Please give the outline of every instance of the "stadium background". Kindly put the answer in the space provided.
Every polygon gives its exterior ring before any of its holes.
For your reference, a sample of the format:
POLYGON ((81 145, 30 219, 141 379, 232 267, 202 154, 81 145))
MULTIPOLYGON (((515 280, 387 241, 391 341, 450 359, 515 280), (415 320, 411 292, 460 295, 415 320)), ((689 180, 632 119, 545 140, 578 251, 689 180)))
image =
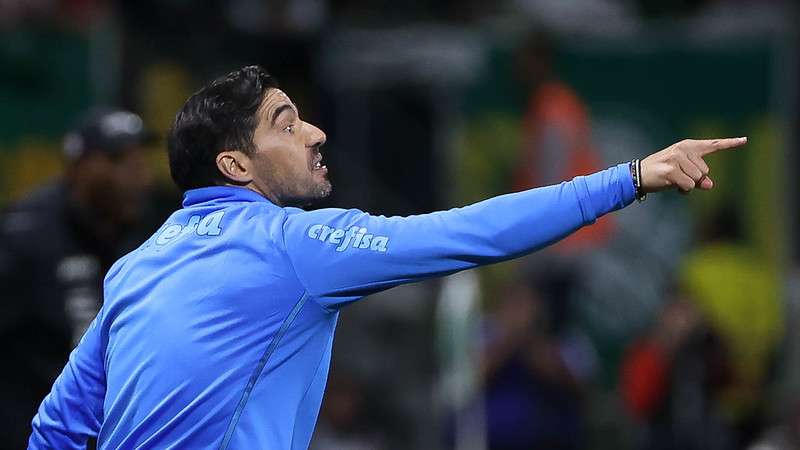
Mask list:
MULTIPOLYGON (((259 63, 275 75, 305 117, 329 133, 325 152, 336 190, 324 206, 356 207, 383 214, 413 214, 459 205, 526 186, 577 175, 581 168, 599 168, 653 152, 683 137, 749 135, 747 149, 711 158, 716 190, 687 198, 674 194, 653 196, 595 227, 599 229, 529 258, 471 273, 389 291, 348 309, 340 321, 332 374, 315 444, 316 448, 486 448, 487 439, 516 425, 509 404, 493 400, 498 388, 532 400, 516 414, 539 417, 557 437, 521 437, 517 439, 551 439, 540 448, 657 448, 657 437, 687 434, 683 448, 796 448, 800 434, 800 336, 796 330, 799 310, 796 158, 800 15, 790 1, 705 0, 439 1, 293 0, 184 1, 12 0, 0 2, 0 205, 10 202, 61 171, 61 137, 87 108, 101 104, 133 109, 163 138, 148 151, 159 182, 152 201, 164 215, 179 204, 165 164, 163 137, 178 107, 191 92, 213 77, 244 64, 259 63), (640 344, 669 325, 675 311, 701 318, 698 327, 720 340, 731 374, 725 381, 708 383, 671 368, 659 394, 648 398, 646 355, 640 344), (568 388, 548 378, 554 361, 537 363, 521 380, 479 378, 496 330, 514 326, 545 329, 537 334, 537 352, 554 352, 570 379, 568 388), (696 407, 679 388, 685 377, 707 402, 696 407), (696 430, 717 422, 733 439, 712 439, 696 430), (547 71, 552 96, 542 96, 530 73, 547 71), (557 412, 539 405, 554 401, 575 406, 557 412), (514 315, 532 318, 512 325, 514 315)), ((681 340, 689 353, 705 344, 681 340)))

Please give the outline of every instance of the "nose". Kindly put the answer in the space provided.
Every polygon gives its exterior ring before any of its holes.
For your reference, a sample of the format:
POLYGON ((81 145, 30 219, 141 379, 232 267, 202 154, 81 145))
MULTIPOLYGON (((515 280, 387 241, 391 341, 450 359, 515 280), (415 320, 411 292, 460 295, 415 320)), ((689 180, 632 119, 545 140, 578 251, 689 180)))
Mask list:
POLYGON ((309 147, 322 146, 326 141, 326 134, 320 129, 314 125, 306 122, 307 136, 307 146, 309 147))

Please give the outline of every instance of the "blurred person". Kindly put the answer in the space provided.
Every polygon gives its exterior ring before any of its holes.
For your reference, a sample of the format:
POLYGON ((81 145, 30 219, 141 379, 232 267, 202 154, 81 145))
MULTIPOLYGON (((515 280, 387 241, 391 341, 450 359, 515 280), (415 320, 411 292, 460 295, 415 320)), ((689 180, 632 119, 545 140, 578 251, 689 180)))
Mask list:
POLYGON ((29 448, 82 448, 88 437, 97 436, 99 448, 307 448, 311 440, 328 375, 334 331, 341 308, 370 294, 400 285, 521 256, 543 247, 650 192, 678 188, 684 191, 713 188, 703 156, 746 144, 746 138, 683 141, 651 155, 557 185, 500 196, 461 208, 407 217, 373 216, 360 211, 329 208, 307 212, 300 208, 327 197, 332 189, 320 149, 327 138, 322 130, 302 120, 294 103, 262 68, 250 65, 219 78, 192 95, 178 113, 169 136, 168 153, 172 178, 184 193, 183 208, 176 211, 152 237, 112 266, 105 280, 105 302, 34 418, 29 448))
POLYGON ((565 450, 583 448, 583 420, 581 408, 581 396, 592 374, 595 357, 594 350, 586 337, 569 329, 564 310, 567 306, 568 280, 550 276, 539 276, 534 280, 519 280, 507 287, 507 293, 487 322, 486 339, 482 353, 481 375, 483 379, 488 443, 489 448, 498 450, 535 449, 565 450))
POLYGON ((643 417, 647 415, 653 434, 647 439, 657 448, 745 448, 762 433, 765 392, 774 366, 778 343, 782 335, 782 325, 777 272, 762 258, 745 244, 741 220, 736 210, 729 206, 724 206, 710 214, 698 230, 698 243, 684 261, 681 276, 682 289, 687 298, 667 305, 659 330, 670 338, 650 339, 650 343, 661 341, 661 346, 644 346, 630 354, 627 369, 634 372, 640 370, 638 378, 643 384, 635 384, 637 377, 628 379, 628 404, 643 417), (725 351, 725 381, 703 383, 702 370, 710 370, 710 355, 725 351), (686 392, 690 387, 697 392, 687 404, 675 399, 675 392, 686 392), (694 375, 668 375, 677 370, 673 366, 685 369, 694 367, 694 375), (678 355, 682 365, 671 363, 678 355), (707 336, 707 341, 700 341, 699 335, 707 336), (654 412, 642 415, 646 409, 654 412))
POLYGON ((63 147, 65 164, 63 177, 40 187, 26 197, 7 206, 0 216, 0 340, 5 344, 4 369, 0 379, 0 448, 23 449, 31 432, 30 420, 89 324, 101 307, 103 277, 113 262, 130 249, 139 237, 131 235, 131 228, 141 216, 143 197, 150 183, 150 175, 141 146, 149 137, 137 115, 120 109, 92 112, 81 125, 66 136, 63 147))
POLYGON ((725 414, 732 418, 743 446, 755 439, 763 428, 766 391, 774 371, 779 344, 783 336, 784 319, 780 283, 781 270, 746 243, 742 219, 733 205, 725 205, 710 214, 708 219, 700 224, 697 243, 686 257, 681 270, 682 283, 690 297, 731 355, 732 382, 721 393, 720 398, 725 414))
MULTIPOLYGON (((602 168, 602 159, 591 138, 591 125, 587 107, 576 91, 558 77, 553 67, 553 43, 550 35, 541 31, 529 34, 516 56, 517 77, 529 93, 522 125, 522 146, 514 178, 514 189, 519 190, 551 184, 583 174, 594 172, 602 168)), ((612 234, 614 227, 613 216, 598 219, 594 226, 580 230, 554 247, 560 254, 571 254, 575 252, 591 250, 604 245, 612 234)))
POLYGON ((702 314, 691 302, 681 298, 675 298, 666 305, 652 328, 630 346, 623 360, 620 389, 624 404, 634 417, 647 426, 638 448, 650 450, 721 450, 742 448, 737 441, 734 426, 721 408, 720 395, 731 382, 730 357, 720 339, 704 320, 702 314))

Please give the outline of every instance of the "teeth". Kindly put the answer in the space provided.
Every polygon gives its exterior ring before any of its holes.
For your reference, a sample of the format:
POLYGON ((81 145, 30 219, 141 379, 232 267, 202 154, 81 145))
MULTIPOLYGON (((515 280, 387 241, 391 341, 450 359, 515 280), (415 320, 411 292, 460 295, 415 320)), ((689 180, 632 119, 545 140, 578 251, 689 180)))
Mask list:
POLYGON ((323 157, 321 153, 317 150, 312 155, 312 162, 313 160, 312 167, 314 169, 320 169, 323 167, 322 160, 323 162, 323 157))

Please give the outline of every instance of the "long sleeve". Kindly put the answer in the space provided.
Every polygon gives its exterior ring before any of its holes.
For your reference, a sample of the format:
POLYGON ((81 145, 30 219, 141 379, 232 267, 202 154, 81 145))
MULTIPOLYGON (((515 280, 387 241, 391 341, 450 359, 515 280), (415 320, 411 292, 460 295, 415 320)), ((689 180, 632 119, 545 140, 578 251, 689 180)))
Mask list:
POLYGON ((620 164, 609 169, 559 184, 495 197, 469 206, 427 214, 405 217, 374 216, 357 210, 325 209, 309 212, 289 209, 283 227, 286 251, 298 277, 309 293, 318 298, 327 307, 333 307, 397 285, 509 259, 529 253, 555 242, 606 213, 622 208, 634 200, 634 189, 628 164, 620 164))
POLYGON ((45 397, 32 423, 33 431, 29 441, 29 449, 85 449, 88 438, 97 436, 103 417, 103 406, 106 388, 106 382, 100 324, 101 312, 91 324, 78 345, 72 353, 64 369, 55 382, 50 393, 45 397))

